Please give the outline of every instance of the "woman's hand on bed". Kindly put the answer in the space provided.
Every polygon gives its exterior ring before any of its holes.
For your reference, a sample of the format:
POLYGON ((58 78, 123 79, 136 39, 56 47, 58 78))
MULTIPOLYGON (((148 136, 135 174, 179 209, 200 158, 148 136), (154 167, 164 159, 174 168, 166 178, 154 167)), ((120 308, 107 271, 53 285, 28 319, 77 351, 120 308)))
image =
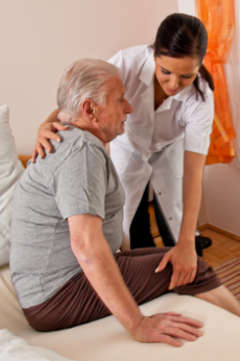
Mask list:
POLYGON ((69 127, 60 123, 57 117, 58 115, 58 110, 55 110, 55 111, 51 113, 47 120, 40 125, 37 136, 37 141, 36 139, 34 150, 32 154, 32 160, 34 163, 38 155, 42 158, 44 158, 46 154, 47 153, 45 152, 50 153, 53 151, 53 147, 50 141, 51 140, 53 140, 59 142, 61 141, 61 138, 57 132, 63 130, 67 130, 68 128, 69 127))
POLYGON ((167 313, 160 313, 150 316, 143 318, 137 328, 133 334, 133 336, 137 341, 149 343, 154 343, 159 342, 168 344, 172 346, 179 347, 183 345, 183 340, 190 341, 194 341, 204 334, 200 329, 203 325, 203 323, 194 319, 175 313, 169 312, 167 313))

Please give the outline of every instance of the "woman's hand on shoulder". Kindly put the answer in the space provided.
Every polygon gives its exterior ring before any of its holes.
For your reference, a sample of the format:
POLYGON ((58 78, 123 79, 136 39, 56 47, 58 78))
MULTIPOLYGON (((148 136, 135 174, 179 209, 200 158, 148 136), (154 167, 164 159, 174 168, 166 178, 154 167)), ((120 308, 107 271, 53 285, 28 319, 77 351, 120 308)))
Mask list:
POLYGON ((50 141, 51 140, 53 140, 59 142, 61 141, 61 138, 57 132, 63 130, 67 130, 68 128, 69 127, 60 123, 57 117, 58 115, 58 109, 53 112, 50 115, 40 126, 38 132, 37 137, 32 155, 32 162, 36 162, 35 161, 38 155, 42 158, 43 158, 45 157, 46 153, 50 153, 53 151, 53 147, 50 141))

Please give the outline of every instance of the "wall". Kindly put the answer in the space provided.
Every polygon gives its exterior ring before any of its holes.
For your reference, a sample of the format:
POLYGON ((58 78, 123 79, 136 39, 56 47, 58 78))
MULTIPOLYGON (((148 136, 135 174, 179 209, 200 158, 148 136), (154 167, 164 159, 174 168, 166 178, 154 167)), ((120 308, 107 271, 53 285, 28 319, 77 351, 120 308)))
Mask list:
POLYGON ((240 7, 240 0, 235 0, 235 7, 236 23, 235 36, 229 58, 225 67, 228 84, 228 89, 230 97, 232 116, 236 132, 235 148, 237 156, 230 164, 219 164, 207 166, 205 170, 203 191, 204 195, 203 209, 206 211, 201 213, 205 218, 200 219, 200 223, 206 223, 205 221, 220 228, 236 235, 240 237, 240 224, 239 220, 240 208, 240 121, 239 123, 240 105, 239 97, 240 91, 240 7))
MULTIPOLYGON (((74 60, 81 57, 98 57, 106 59, 119 49, 125 47, 146 42, 152 42, 157 28, 161 20, 170 13, 178 11, 194 14, 194 0, 170 0, 166 2, 157 0, 9 0, 0 0, 0 41, 1 45, 0 68, 0 103, 9 103, 11 114, 11 122, 16 140, 18 152, 31 154, 38 126, 41 122, 55 106, 55 95, 58 82, 64 68, 74 60)), ((231 164, 210 166, 206 168, 204 179, 204 200, 199 223, 211 223, 230 232, 240 235, 240 223, 238 219, 240 204, 239 193, 240 167, 236 161, 231 164)), ((237 130, 238 144, 240 144, 240 103, 238 98, 240 82, 236 74, 239 70, 239 20, 235 43, 238 48, 232 52, 230 63, 227 67, 231 97, 235 126, 237 130)), ((240 14, 239 7, 240 0, 236 0, 236 14, 240 14)))
MULTIPOLYGON (((236 133, 236 138, 235 145, 237 157, 229 164, 218 164, 205 167, 203 186, 203 200, 199 220, 199 224, 204 224, 208 223, 234 234, 240 237, 240 224, 239 220, 240 206, 240 123, 239 119, 240 109, 240 103, 239 99, 240 89, 240 6, 240 0, 235 0, 236 31, 230 55, 227 63, 225 67, 228 84, 228 89, 230 96, 231 110, 236 133)), ((190 14, 195 14, 194 0, 178 0, 179 11, 186 12, 190 14)))
POLYGON ((234 234, 240 237, 240 224, 239 220, 240 206, 240 169, 237 167, 235 161, 230 164, 219 164, 207 166, 205 170, 204 189, 204 199, 205 209, 207 216, 207 222, 201 222, 204 223, 209 223, 234 234))
POLYGON ((157 0, 23 0, 0 0, 0 41, 1 45, 0 68, 0 103, 6 103, 10 106, 11 116, 11 122, 16 140, 18 152, 31 153, 38 126, 55 106, 55 94, 59 79, 65 67, 75 60, 81 57, 97 57, 106 59, 112 55, 121 48, 133 45, 152 42, 159 23, 168 14, 177 11, 177 0, 170 0, 167 3, 157 0))

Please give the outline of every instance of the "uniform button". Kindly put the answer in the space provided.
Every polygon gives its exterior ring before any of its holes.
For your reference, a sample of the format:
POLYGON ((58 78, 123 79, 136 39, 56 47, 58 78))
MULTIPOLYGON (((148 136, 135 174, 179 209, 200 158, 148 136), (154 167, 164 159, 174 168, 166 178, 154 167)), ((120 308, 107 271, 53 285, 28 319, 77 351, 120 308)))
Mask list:
POLYGON ((162 194, 162 192, 157 192, 159 193, 157 194, 161 196, 162 194))
POLYGON ((173 217, 169 217, 169 220, 172 221, 173 219, 173 217))

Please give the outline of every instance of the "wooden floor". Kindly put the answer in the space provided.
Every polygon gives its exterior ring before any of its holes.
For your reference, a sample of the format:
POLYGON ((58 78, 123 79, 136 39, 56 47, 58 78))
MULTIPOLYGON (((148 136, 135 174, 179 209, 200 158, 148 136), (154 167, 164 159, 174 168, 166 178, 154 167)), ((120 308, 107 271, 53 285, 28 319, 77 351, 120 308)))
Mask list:
POLYGON ((211 238, 214 244, 203 252, 203 259, 212 266, 216 266, 221 264, 232 258, 240 258, 240 241, 236 240, 235 240, 220 233, 212 230, 207 229, 203 231, 201 231, 201 234, 205 235, 211 238))
MULTIPOLYGON (((240 258, 240 241, 232 239, 232 238, 210 229, 201 230, 201 234, 207 236, 211 238, 213 242, 212 246, 208 248, 203 251, 203 259, 209 264, 213 267, 217 266, 222 264, 228 260, 234 258, 240 258)), ((150 205, 149 213, 150 211, 151 229, 154 239, 157 246, 163 246, 162 242, 161 237, 158 236, 159 234, 155 219, 153 208, 150 205)))

